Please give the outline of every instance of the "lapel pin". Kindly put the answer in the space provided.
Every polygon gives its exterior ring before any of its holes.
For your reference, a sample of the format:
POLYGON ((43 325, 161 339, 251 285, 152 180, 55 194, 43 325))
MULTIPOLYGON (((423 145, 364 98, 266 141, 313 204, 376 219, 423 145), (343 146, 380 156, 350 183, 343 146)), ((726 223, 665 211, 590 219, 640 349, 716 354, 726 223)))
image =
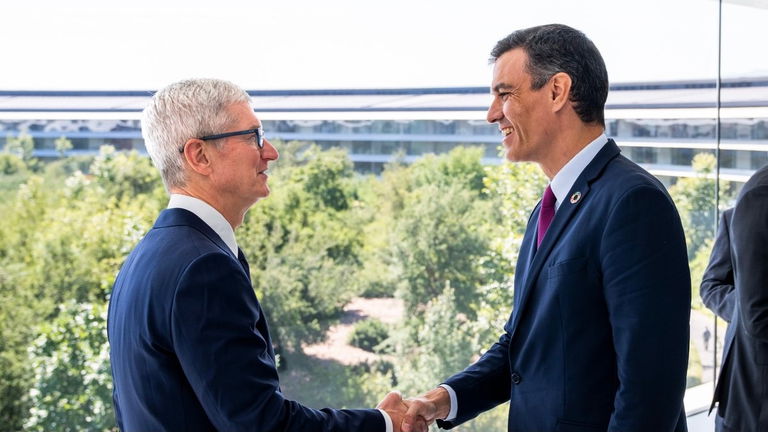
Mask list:
POLYGON ((570 202, 571 204, 575 204, 580 200, 582 195, 581 192, 577 191, 578 192, 573 193, 570 198, 570 202))

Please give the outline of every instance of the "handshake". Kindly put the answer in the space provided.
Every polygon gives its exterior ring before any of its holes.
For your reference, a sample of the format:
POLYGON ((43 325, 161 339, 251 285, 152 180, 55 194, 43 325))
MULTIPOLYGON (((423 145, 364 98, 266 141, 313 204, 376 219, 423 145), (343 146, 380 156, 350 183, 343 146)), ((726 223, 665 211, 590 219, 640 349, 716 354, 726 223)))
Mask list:
POLYGON ((383 400, 378 404, 377 408, 386 411, 389 415, 393 424, 393 432, 426 432, 429 426, 437 419, 443 419, 448 416, 450 409, 450 397, 446 389, 438 387, 418 397, 404 399, 399 391, 393 391, 387 394, 383 400))

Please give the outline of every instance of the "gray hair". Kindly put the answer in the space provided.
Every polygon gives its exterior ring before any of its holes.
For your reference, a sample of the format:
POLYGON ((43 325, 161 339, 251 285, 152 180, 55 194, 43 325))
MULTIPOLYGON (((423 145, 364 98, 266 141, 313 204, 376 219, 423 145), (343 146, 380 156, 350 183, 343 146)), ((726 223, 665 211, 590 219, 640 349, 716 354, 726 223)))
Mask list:
POLYGON ((184 157, 180 150, 189 139, 223 132, 234 120, 226 108, 239 103, 252 103, 248 93, 231 82, 215 79, 188 79, 171 84, 155 93, 149 105, 142 111, 141 128, 146 148, 154 165, 159 169, 162 179, 167 190, 173 187, 182 187, 187 183, 184 168, 184 157))

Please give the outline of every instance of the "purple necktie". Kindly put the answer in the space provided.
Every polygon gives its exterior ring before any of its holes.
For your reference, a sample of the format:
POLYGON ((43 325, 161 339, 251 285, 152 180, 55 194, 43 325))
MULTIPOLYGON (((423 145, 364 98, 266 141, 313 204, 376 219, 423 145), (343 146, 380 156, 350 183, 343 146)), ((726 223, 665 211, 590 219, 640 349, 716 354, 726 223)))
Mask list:
POLYGON ((555 202, 556 200, 550 186, 548 185, 544 193, 542 200, 538 222, 537 237, 537 248, 539 247, 554 217, 555 211, 555 202))

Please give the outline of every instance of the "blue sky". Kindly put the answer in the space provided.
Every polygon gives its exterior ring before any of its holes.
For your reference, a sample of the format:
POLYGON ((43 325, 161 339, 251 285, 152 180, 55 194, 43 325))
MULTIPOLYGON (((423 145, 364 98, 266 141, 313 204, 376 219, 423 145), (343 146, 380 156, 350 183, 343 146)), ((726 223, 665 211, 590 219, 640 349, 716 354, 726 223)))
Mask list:
MULTIPOLYGON (((4 59, 0 74, 0 89, 155 89, 173 81, 189 77, 215 77, 228 79, 250 89, 434 87, 489 85, 491 69, 487 62, 488 53, 496 41, 517 28, 559 21, 583 30, 604 54, 611 82, 711 78, 716 74, 716 46, 717 2, 712 0, 591 0, 481 1, 392 0, 373 2, 364 0, 218 1, 135 0, 122 2, 83 0, 5 0, 0 8, 0 35, 4 59)), ((728 4, 724 8, 725 76, 768 75, 768 61, 759 63, 752 54, 768 39, 764 23, 768 21, 768 10, 728 4)))

